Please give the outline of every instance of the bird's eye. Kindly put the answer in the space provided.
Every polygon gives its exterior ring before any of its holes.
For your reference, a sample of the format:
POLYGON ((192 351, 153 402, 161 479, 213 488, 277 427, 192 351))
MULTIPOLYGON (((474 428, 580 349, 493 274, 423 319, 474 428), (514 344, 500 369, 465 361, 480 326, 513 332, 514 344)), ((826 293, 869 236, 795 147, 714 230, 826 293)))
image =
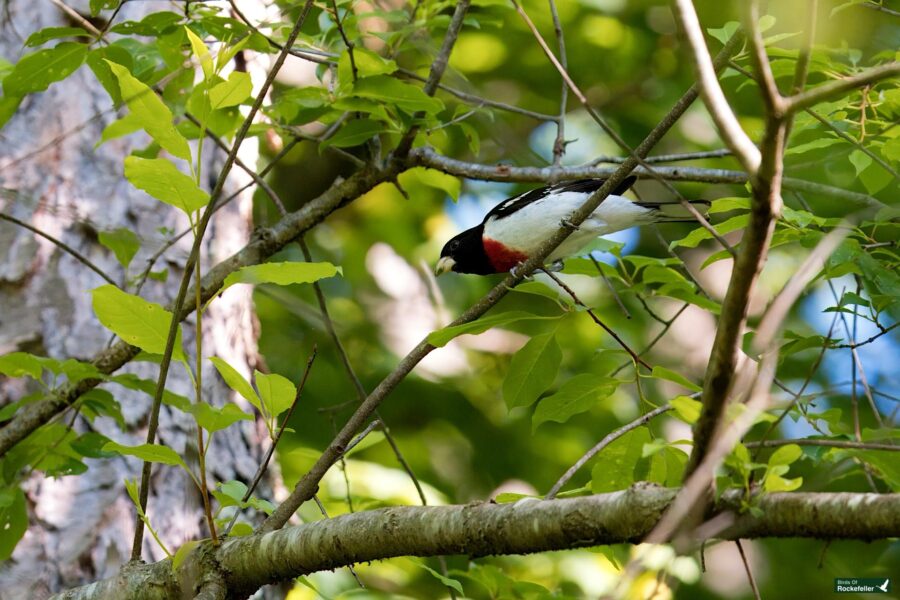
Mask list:
POLYGON ((453 240, 450 244, 450 250, 456 250, 459 246, 460 243, 459 240, 453 240))

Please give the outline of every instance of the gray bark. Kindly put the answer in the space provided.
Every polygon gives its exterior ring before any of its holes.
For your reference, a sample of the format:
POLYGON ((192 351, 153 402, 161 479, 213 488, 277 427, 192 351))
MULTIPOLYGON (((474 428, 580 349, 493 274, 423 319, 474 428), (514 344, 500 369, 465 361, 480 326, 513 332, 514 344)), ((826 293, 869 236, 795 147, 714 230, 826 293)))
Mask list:
MULTIPOLYGON (((227 540, 218 550, 206 545, 195 551, 175 573, 167 561, 123 571, 114 578, 61 594, 60 600, 104 600, 124 597, 159 600, 193 596, 204 581, 224 581, 228 591, 226 598, 243 598, 263 584, 357 563, 405 555, 422 556, 461 554, 473 557, 502 554, 519 554, 618 543, 638 543, 652 530, 679 490, 639 483, 626 491, 562 500, 525 499, 507 504, 482 503, 433 507, 395 507, 353 513, 279 530, 271 533, 227 540)), ((743 497, 739 492, 725 494, 714 510, 733 513, 732 523, 715 537, 721 539, 780 537, 871 540, 900 536, 900 494, 808 493, 771 493, 752 499, 759 515, 740 514, 743 497)))
MULTIPOLYGON (((77 250, 131 293, 135 288, 123 285, 143 269, 149 256, 169 238, 158 229, 184 230, 185 216, 132 187, 123 177, 123 158, 149 141, 140 133, 94 147, 104 126, 121 116, 86 65, 63 82, 53 84, 46 92, 29 95, 4 129, 0 155, 0 210, 52 235, 77 250), (126 275, 111 252, 97 242, 97 232, 128 228, 139 236, 143 245, 126 275)), ((0 599, 43 598, 57 591, 115 574, 129 558, 136 512, 124 491, 124 479, 140 478, 140 462, 121 458, 88 462, 90 468, 83 476, 46 479, 37 472, 25 482, 30 518, 29 529, 10 560, 0 568, 0 599)), ((112 336, 92 315, 90 290, 106 283, 99 275, 49 241, 8 222, 0 221, 0 354, 21 350, 57 358, 89 358, 108 346, 112 336)), ((209 307, 203 318, 203 354, 220 356, 246 374, 256 364, 256 330, 248 286, 238 286, 209 307)), ((207 536, 199 494, 185 474, 174 468, 155 466, 148 513, 154 527, 173 552, 183 541, 207 536)), ((266 445, 264 429, 252 422, 244 422, 216 434, 207 459, 210 483, 232 479, 251 480, 266 445)), ((0 55, 12 63, 33 49, 23 49, 22 37, 41 28, 69 24, 53 3, 15 0, 5 4, 10 20, 0 29, 0 55)), ((217 213, 205 238, 203 265, 216 264, 247 243, 250 230, 251 197, 245 194, 217 213)), ((110 419, 99 418, 91 426, 76 418, 74 426, 79 433, 92 429, 126 445, 144 443, 151 397, 113 385, 105 386, 121 404, 128 427, 123 433, 110 419)), ((196 466, 196 434, 192 417, 162 406, 159 438, 196 466)), ((154 269, 170 269, 166 282, 147 281, 140 295, 165 305, 175 295, 191 239, 187 236, 168 251, 154 269)), ((203 376, 205 399, 215 404, 235 400, 209 366, 203 376)), ((20 381, 0 382, 0 398, 4 405, 33 390, 20 381)), ((171 369, 168 388, 193 399, 190 383, 182 368, 171 369)), ((140 18, 143 13, 161 8, 157 3, 127 3, 119 19, 140 18)), ((158 368, 150 363, 134 363, 124 370, 155 381, 158 368)), ((216 174, 224 156, 212 149, 204 158, 204 173, 216 174)), ((149 534, 144 536, 144 559, 160 560, 162 553, 149 534)), ((236 171, 226 189, 226 195, 248 179, 236 171)), ((184 331, 185 347, 193 349, 192 318, 184 331)), ((69 3, 87 14, 87 3, 69 3)), ((256 164, 253 155, 243 156, 247 164, 256 164)))

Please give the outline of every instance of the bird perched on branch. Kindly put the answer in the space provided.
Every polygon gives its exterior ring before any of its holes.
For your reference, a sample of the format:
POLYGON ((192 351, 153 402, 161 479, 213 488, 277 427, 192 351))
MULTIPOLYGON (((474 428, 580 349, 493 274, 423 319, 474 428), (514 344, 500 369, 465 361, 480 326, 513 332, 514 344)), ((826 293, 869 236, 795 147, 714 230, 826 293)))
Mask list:
MULTIPOLYGON (((482 223, 455 236, 445 244, 435 270, 436 276, 450 271, 483 275, 507 272, 528 259, 570 216, 589 196, 605 183, 600 179, 586 179, 556 184, 532 190, 504 201, 488 212, 482 223)), ((635 202, 622 196, 631 186, 637 178, 629 177, 612 192, 587 219, 576 228, 547 258, 547 262, 555 262, 567 257, 576 255, 597 237, 639 225, 654 223, 693 221, 690 212, 679 203, 635 202)), ((703 212, 710 204, 705 201, 691 201, 703 212)))

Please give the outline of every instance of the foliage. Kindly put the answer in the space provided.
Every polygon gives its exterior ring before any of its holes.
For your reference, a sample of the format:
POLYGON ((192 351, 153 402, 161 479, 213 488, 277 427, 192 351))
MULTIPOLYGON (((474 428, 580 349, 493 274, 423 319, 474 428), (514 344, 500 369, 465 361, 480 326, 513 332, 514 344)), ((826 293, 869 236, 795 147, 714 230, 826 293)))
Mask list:
MULTIPOLYGON (((643 369, 545 275, 520 285, 484 318, 447 327, 448 318, 476 302, 495 281, 454 275, 438 284, 416 271, 420 262, 432 263, 450 234, 479 220, 489 205, 527 186, 465 178, 457 172, 408 164, 306 234, 316 263, 290 245, 269 261, 232 271, 221 286, 254 283, 268 373, 256 371, 248 382, 235 365, 182 348, 181 325, 172 326, 172 311, 139 297, 140 284, 151 272, 136 273, 131 260, 144 242, 125 229, 100 233, 100 242, 120 262, 127 284, 91 290, 97 320, 154 361, 168 352, 193 377, 208 359, 229 387, 256 409, 274 443, 287 425, 277 453, 288 489, 304 474, 355 406, 356 391, 317 304, 320 290, 363 389, 374 390, 420 338, 441 349, 391 394, 380 414, 430 500, 461 502, 494 497, 502 490, 540 497, 574 461, 608 432, 669 401, 675 410, 616 439, 576 476, 573 493, 617 491, 644 480, 672 487, 681 485, 690 448, 688 428, 700 415, 699 393, 731 260, 708 229, 690 223, 627 232, 586 257, 567 260, 562 275, 595 313, 653 365, 643 369), (305 356, 320 351, 298 403, 305 356)), ((820 186, 788 185, 743 345, 748 354, 761 311, 826 233, 849 221, 852 230, 786 320, 771 407, 727 457, 717 479, 717 491, 869 490, 900 491, 896 462, 888 451, 790 444, 771 449, 749 445, 764 438, 895 443, 897 323, 900 307, 897 245, 900 154, 900 88, 895 76, 797 114, 785 152, 785 176, 820 186)), ((413 146, 482 165, 552 165, 560 78, 508 2, 474 0, 436 95, 423 86, 448 27, 454 2, 429 0, 391 9, 343 0, 315 3, 293 48, 315 74, 300 88, 276 83, 248 132, 267 157, 280 159, 268 181, 294 215, 343 178, 384 164, 411 131, 413 146), (277 151, 291 138, 304 140, 282 157, 277 151)), ((13 118, 22 100, 88 67, 123 116, 109 122, 97 144, 135 135, 145 146, 123 161, 122 174, 133 186, 187 214, 196 236, 212 199, 199 170, 205 130, 232 143, 261 87, 237 65, 253 54, 278 54, 299 8, 284 3, 281 21, 250 23, 212 5, 191 2, 182 13, 155 12, 137 21, 115 21, 102 38, 79 27, 52 27, 28 34, 26 54, 1 69, 0 123, 13 118)), ((557 2, 571 75, 629 144, 641 139, 694 80, 667 7, 650 2, 596 3, 557 2)), ((562 598, 607 592, 629 557, 628 548, 604 547, 551 555, 468 561, 454 556, 446 573, 435 563, 398 559, 359 569, 370 590, 425 598, 451 590, 475 598, 562 598), (578 573, 587 564, 597 580, 578 573)), ((0 558, 9 558, 23 529, 27 475, 74 476, 116 453, 185 470, 204 493, 206 477, 161 443, 130 447, 50 421, 2 457, 0 558)), ((820 11, 819 35, 810 55, 809 85, 814 87, 899 58, 900 20, 878 11, 832 2, 820 11)), ((104 381, 76 401, 83 417, 126 423, 111 391, 118 385, 155 395, 157 382, 100 373, 92 363, 16 352, 0 357, 0 374, 30 380, 29 394, 1 408, 6 422, 29 404, 66 393, 82 381, 104 381)), ((420 500, 385 437, 373 433, 322 481, 319 497, 330 514, 420 500)), ((683 196, 713 200, 709 213, 716 233, 736 245, 751 218, 748 190, 742 183, 716 180, 711 169, 739 169, 730 156, 705 155, 672 178, 683 196)), ((763 24, 773 73, 783 92, 791 89, 804 22, 788 7, 774 6, 763 24)), ((566 108, 564 168, 622 153, 571 98, 566 108)), ((789 558, 775 541, 757 545, 770 564, 762 595, 770 598, 830 577, 797 578, 813 571, 811 541, 789 558)), ((763 110, 745 46, 720 78, 751 138, 761 130, 763 110)), ((253 417, 234 403, 216 405, 166 392, 161 401, 191 415, 206 436, 253 417)), ((657 154, 705 152, 720 146, 699 105, 653 151, 657 154)), ((884 541, 859 554, 854 543, 834 543, 827 559, 859 576, 889 574, 897 553, 884 541)), ((210 529, 227 527, 231 510, 273 511, 271 501, 252 496, 246 482, 214 484, 210 529)), ((660 564, 680 597, 713 596, 692 560, 666 555, 660 564)), ((349 573, 315 574, 298 582, 291 598, 350 596, 354 583, 349 573)), ((710 37, 723 44, 739 29, 729 4, 702 6, 710 37)), ((266 191, 258 190, 255 218, 261 228, 280 222, 266 191)), ((554 26, 547 5, 534 1, 523 6, 549 40, 554 26)), ((91 0, 93 16, 113 17, 117 0, 91 0)), ((661 187, 641 183, 637 193, 670 197, 661 187)), ((137 483, 128 482, 128 492, 155 537, 138 499, 137 483)), ((304 520, 321 518, 309 502, 299 512, 304 520)))

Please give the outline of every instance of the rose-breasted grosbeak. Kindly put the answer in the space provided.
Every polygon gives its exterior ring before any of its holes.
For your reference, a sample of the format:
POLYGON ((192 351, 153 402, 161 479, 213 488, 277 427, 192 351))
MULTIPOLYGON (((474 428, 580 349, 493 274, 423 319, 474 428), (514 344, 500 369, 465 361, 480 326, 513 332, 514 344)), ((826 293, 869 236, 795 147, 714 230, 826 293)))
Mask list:
MULTIPOLYGON (((492 209, 480 224, 461 233, 449 240, 443 248, 435 270, 436 276, 451 271, 483 275, 506 272, 525 260, 568 219, 587 197, 601 187, 605 180, 585 179, 561 183, 536 189, 503 201, 492 209)), ((585 221, 548 256, 547 262, 554 262, 575 255, 597 237, 638 225, 661 222, 693 221, 687 210, 677 203, 634 202, 621 196, 635 181, 636 177, 629 177, 609 195, 585 221)), ((710 204, 705 201, 692 201, 692 204, 704 205, 701 210, 710 204)))

